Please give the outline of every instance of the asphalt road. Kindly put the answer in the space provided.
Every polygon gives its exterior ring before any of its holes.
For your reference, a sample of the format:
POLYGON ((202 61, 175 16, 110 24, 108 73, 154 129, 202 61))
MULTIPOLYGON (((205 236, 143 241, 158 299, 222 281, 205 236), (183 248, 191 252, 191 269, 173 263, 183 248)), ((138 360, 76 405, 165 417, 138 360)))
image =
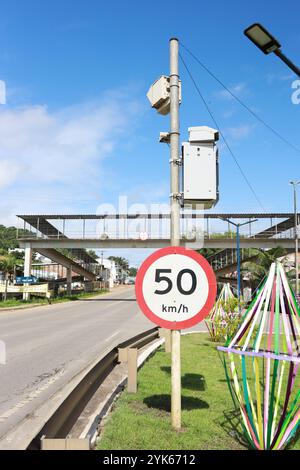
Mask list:
POLYGON ((0 364, 0 439, 24 420, 30 420, 39 406, 45 402, 94 360, 99 359, 119 343, 155 326, 140 312, 135 299, 134 287, 122 286, 107 294, 90 299, 84 299, 77 301, 28 309, 21 311, 0 312, 0 341, 4 341, 6 348, 6 365, 0 364))
POLYGON ((23 310, 0 313, 0 341, 4 341, 6 348, 6 365, 0 364, 0 438, 24 419, 34 412, 39 405, 44 402, 96 358, 100 357, 119 343, 154 326, 140 313, 136 303, 133 287, 121 287, 108 294, 102 295, 92 299, 84 299, 77 301, 23 310))

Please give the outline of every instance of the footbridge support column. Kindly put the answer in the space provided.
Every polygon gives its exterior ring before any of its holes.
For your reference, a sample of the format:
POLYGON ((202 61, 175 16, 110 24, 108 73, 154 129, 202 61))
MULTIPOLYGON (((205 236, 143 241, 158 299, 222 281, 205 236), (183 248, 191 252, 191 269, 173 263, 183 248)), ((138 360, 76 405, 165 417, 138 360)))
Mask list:
POLYGON ((67 267, 67 295, 71 295, 72 291, 72 269, 69 267, 67 267))
MULTIPOLYGON (((32 256, 33 252, 32 247, 30 243, 26 243, 25 246, 25 251, 24 270, 24 276, 31 276, 32 260, 32 256)), ((30 293, 23 293, 23 300, 29 300, 30 298, 30 293)))

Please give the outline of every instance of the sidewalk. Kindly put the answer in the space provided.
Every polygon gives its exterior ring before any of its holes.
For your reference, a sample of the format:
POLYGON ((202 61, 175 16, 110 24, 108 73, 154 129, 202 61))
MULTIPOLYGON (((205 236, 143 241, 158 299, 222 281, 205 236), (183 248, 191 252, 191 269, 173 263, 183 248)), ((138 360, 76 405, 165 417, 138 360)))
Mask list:
MULTIPOLYGON (((56 305, 59 303, 76 302, 76 300, 70 299, 66 299, 61 302, 41 303, 36 303, 6 307, 0 308, 0 315, 2 312, 6 312, 20 310, 24 310, 28 309, 33 308, 56 305)), ((103 293, 100 293, 85 297, 91 299, 96 298, 99 296, 109 295, 109 294, 117 292, 128 287, 127 285, 121 285, 116 286, 112 289, 103 293)), ((74 296, 76 295, 75 293, 74 296)))

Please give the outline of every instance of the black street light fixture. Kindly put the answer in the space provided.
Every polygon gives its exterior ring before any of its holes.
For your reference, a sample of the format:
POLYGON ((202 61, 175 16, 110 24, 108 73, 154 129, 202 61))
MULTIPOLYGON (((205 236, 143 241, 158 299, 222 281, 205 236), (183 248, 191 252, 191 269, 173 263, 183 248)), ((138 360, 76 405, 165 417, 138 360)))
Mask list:
POLYGON ((283 54, 281 50, 281 45, 278 40, 267 31, 260 23, 255 23, 245 29, 244 33, 264 54, 268 54, 273 52, 291 69, 300 77, 300 69, 283 54))

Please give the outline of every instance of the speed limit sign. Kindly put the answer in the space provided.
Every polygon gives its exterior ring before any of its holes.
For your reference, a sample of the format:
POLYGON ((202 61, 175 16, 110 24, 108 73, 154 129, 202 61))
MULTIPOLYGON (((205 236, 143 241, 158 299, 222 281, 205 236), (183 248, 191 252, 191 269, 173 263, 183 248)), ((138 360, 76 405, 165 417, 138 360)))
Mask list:
POLYGON ((195 251, 181 247, 167 247, 156 251, 145 260, 138 271, 136 279, 136 295, 138 304, 145 315, 154 323, 164 328, 175 330, 190 328, 204 319, 210 312, 214 304, 217 288, 215 275, 210 265, 204 257, 195 251))

